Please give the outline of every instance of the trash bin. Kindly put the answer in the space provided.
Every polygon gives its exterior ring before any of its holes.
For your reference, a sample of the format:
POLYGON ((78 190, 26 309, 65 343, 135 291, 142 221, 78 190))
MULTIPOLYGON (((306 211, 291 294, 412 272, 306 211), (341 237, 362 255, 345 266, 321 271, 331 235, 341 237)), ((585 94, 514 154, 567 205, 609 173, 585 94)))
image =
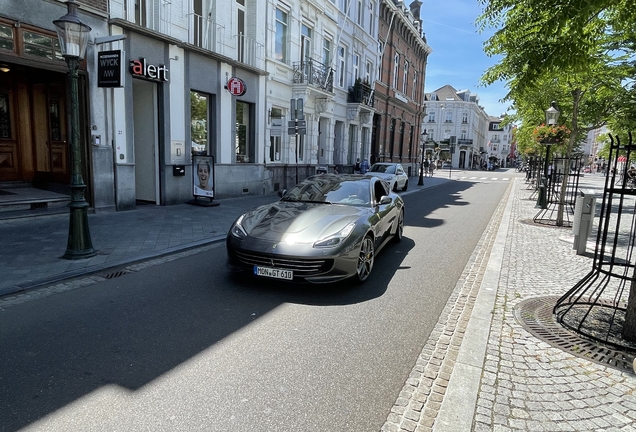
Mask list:
POLYGON ((574 236, 573 249, 576 249, 577 256, 585 253, 587 241, 592 229, 592 223, 595 212, 595 193, 592 189, 587 191, 579 191, 580 195, 576 198, 572 230, 574 236))

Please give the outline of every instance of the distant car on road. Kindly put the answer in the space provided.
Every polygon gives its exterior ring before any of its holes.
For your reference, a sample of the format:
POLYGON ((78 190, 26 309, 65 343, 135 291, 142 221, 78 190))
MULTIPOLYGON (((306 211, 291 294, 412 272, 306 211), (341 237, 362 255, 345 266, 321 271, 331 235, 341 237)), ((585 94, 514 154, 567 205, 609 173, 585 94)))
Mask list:
POLYGON ((451 163, 449 162, 445 162, 442 164, 442 168, 444 169, 448 169, 452 167, 451 163))
POLYGON ((406 191, 408 187, 408 176, 405 172, 401 164, 395 163, 388 163, 382 162, 373 164, 364 176, 371 177, 377 177, 389 183, 390 190, 396 192, 399 187, 402 191, 406 191))

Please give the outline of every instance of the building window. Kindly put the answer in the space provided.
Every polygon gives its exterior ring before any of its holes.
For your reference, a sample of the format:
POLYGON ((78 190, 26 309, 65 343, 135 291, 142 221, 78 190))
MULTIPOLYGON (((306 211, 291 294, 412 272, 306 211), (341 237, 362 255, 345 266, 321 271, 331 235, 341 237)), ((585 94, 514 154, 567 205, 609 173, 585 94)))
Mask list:
POLYGON ((462 123, 468 123, 468 114, 467 112, 463 112, 462 117, 462 123))
POLYGON ((367 61, 366 64, 365 75, 365 79, 368 84, 372 83, 372 63, 371 61, 367 61))
POLYGON ((435 111, 430 111, 428 114, 428 122, 430 123, 434 123, 435 121, 435 111))
POLYGON ((460 140, 461 139, 467 139, 467 131, 465 130, 461 130, 460 140))
POLYGON ((434 129, 428 129, 427 135, 426 138, 427 141, 434 141, 434 129))
POLYGON ((254 162, 254 160, 250 157, 252 152, 250 144, 250 105, 244 102, 236 101, 236 128, 235 147, 236 163, 243 163, 254 162))
POLYGON ((286 13, 279 9, 276 9, 276 24, 275 47, 275 59, 282 62, 287 62, 287 40, 288 18, 287 13, 286 13))
POLYGON ((404 66, 404 70, 402 88, 402 92, 405 96, 407 93, 408 74, 409 72, 409 63, 407 62, 405 62, 404 66))
POLYGON ((346 64, 346 60, 345 49, 342 45, 338 49, 338 61, 339 65, 338 70, 338 83, 341 88, 345 86, 346 64))
POLYGON ((15 51, 15 46, 13 28, 10 26, 0 23, 0 49, 11 51, 15 51))
POLYGON ((353 78, 354 82, 358 77, 359 79, 359 71, 360 55, 356 53, 353 57, 353 78))
POLYGON ((414 75, 412 89, 412 99, 415 100, 416 100, 416 94, 418 75, 418 71, 414 71, 414 75))
POLYGON ((195 91, 191 91, 190 94, 191 107, 190 105, 191 127, 191 155, 208 155, 208 123, 209 101, 209 95, 195 91))
POLYGON ((364 1, 362 0, 358 0, 357 5, 357 23, 359 26, 364 27, 364 1))
POLYGON ((374 35, 376 35, 374 24, 375 3, 371 0, 369 3, 369 34, 373 36, 374 35))
POLYGON ((499 130, 499 126, 501 125, 497 124, 493 124, 493 130, 499 130))
POLYGON ((349 16, 349 15, 351 0, 340 0, 340 4, 341 10, 345 15, 349 16))
POLYGON ((378 51, 379 55, 378 58, 379 58, 378 65, 378 78, 376 78, 380 81, 382 81, 382 72, 383 66, 382 68, 383 58, 383 50, 384 46, 382 42, 378 42, 378 51))
POLYGON ((395 54, 394 60, 393 75, 393 88, 397 89, 398 82, 399 62, 400 58, 399 54, 395 54))
POLYGON ((312 58, 311 52, 311 48, 312 30, 307 25, 303 24, 301 27, 301 61, 307 61, 312 58))
POLYGON ((452 122, 453 118, 453 112, 451 110, 447 110, 445 116, 445 122, 452 122))
POLYGON ((331 41, 332 40, 324 38, 323 40, 322 61, 325 66, 329 66, 331 61, 331 41))

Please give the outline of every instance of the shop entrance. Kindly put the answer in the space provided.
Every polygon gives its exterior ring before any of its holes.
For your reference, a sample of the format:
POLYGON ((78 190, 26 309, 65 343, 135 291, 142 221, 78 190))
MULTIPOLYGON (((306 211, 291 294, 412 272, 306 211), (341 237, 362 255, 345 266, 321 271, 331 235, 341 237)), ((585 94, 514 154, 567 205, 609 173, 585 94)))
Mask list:
POLYGON ((158 122, 157 95, 157 87, 155 83, 137 79, 133 79, 133 121, 134 135, 135 181, 136 200, 142 202, 160 204, 159 177, 158 122))
POLYGON ((67 124, 65 74, 38 70, 14 65, 9 72, 3 74, 0 83, 0 182, 20 181, 41 184, 59 183, 68 185, 70 181, 70 168, 67 124))

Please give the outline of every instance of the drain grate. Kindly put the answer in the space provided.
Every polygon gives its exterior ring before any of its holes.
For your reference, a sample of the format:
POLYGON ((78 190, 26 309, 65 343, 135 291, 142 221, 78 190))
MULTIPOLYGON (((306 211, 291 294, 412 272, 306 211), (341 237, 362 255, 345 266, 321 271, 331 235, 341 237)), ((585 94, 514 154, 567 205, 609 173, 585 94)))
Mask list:
POLYGON ((589 340, 577 334, 573 333, 557 323, 552 311, 559 297, 550 296, 524 300, 514 307, 515 318, 521 326, 536 337, 559 349, 581 358, 626 372, 634 373, 633 366, 634 354, 604 345, 598 342, 589 340))
POLYGON ((104 276, 105 279, 113 279, 124 275, 130 273, 129 271, 124 269, 125 270, 120 270, 109 273, 105 275, 104 276))

